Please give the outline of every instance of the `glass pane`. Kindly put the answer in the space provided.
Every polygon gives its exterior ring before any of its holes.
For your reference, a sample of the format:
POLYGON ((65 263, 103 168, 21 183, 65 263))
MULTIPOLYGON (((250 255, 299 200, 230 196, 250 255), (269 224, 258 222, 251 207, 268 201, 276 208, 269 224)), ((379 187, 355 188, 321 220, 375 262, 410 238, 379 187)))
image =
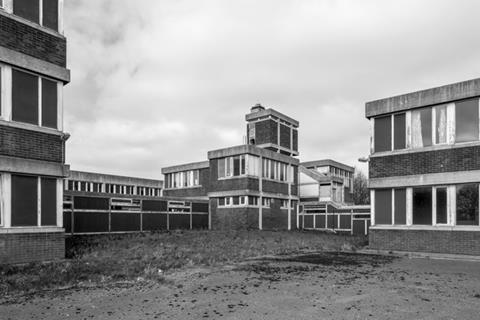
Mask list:
POLYGON ((457 185, 456 198, 456 220, 457 225, 479 225, 479 197, 478 184, 466 184, 462 185, 457 185))
POLYGON ((242 155, 240 158, 240 174, 243 175, 246 173, 246 168, 245 155, 242 155))
POLYGON ((437 188, 436 191, 436 223, 439 224, 446 224, 447 222, 447 189, 445 188, 437 188))
POLYGON ((406 223, 406 189, 395 189, 395 204, 394 210, 395 208, 394 215, 394 223, 398 225, 405 225, 406 223))
POLYGON ((38 77, 30 74, 13 69, 12 72, 12 120, 22 122, 38 125, 38 77))
POLYGON ((406 147, 406 118, 405 113, 401 114, 394 115, 394 149, 396 150, 401 149, 405 149, 406 147))
POLYGON ((435 130, 436 134, 436 143, 439 144, 443 144, 447 142, 447 107, 445 106, 437 106, 435 112, 436 110, 436 121, 435 119, 436 126, 435 130))
POLYGON ((34 22, 39 23, 39 0, 14 0, 13 3, 13 13, 30 21, 34 22))
POLYGON ((218 162, 218 177, 220 178, 225 177, 225 159, 219 159, 218 162))
POLYGON ((239 205, 239 196, 234 196, 233 199, 233 205, 239 205))
POLYGON ((391 151, 391 115, 386 117, 381 117, 375 118, 374 123, 374 151, 376 152, 387 151, 391 151))
POLYGON ((58 0, 43 0, 43 25, 47 27, 57 31, 58 29, 58 0))
POLYGON ((228 177, 232 175, 232 158, 226 158, 226 176, 228 177))
POLYGON ((37 177, 16 175, 11 175, 11 220, 12 226, 37 226, 37 207, 38 201, 37 197, 38 191, 38 182, 37 177))
POLYGON ((425 108, 421 109, 412 111, 412 148, 419 148, 428 146, 432 145, 432 108, 425 108))
POLYGON ((413 224, 428 225, 432 225, 432 191, 430 187, 424 188, 413 188, 413 224))
POLYGON ((219 204, 219 206, 224 206, 225 204, 225 198, 221 197, 223 198, 218 198, 219 204))
POLYGON ((474 141, 478 140, 479 136, 479 110, 478 99, 472 99, 456 103, 455 115, 456 119, 456 142, 461 142, 474 141))
POLYGON ((56 183, 57 183, 56 179, 50 178, 41 178, 41 226, 57 226, 57 211, 56 183))

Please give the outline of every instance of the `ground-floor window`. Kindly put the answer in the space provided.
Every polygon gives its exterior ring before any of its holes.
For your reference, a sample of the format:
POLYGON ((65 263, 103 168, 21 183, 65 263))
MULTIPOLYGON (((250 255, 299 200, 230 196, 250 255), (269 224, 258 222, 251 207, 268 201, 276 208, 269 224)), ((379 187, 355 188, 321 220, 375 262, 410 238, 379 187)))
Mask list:
POLYGON ((57 226, 57 179, 53 178, 42 177, 23 175, 11 175, 11 226, 16 227, 43 226, 57 226))
POLYGON ((412 187, 412 188, 378 189, 374 190, 374 197, 373 208, 375 215, 375 225, 421 225, 480 226, 479 215, 480 199, 479 195, 480 183, 470 183, 467 184, 412 187))

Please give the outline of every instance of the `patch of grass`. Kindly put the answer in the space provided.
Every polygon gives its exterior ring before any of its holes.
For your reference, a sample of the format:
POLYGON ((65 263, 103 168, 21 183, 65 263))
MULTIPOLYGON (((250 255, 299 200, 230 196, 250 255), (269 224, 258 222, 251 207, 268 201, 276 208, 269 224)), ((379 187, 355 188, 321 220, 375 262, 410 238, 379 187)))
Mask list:
POLYGON ((238 262, 248 258, 264 255, 296 253, 304 251, 340 250, 345 247, 354 248, 365 245, 365 237, 354 237, 347 235, 336 235, 317 232, 283 231, 274 232, 264 231, 175 231, 143 234, 74 237, 66 240, 66 252, 67 260, 50 263, 35 263, 18 266, 0 266, 0 296, 85 284, 100 284, 126 280, 147 280, 160 282, 164 281, 164 271, 186 267, 199 266, 213 266, 238 262))

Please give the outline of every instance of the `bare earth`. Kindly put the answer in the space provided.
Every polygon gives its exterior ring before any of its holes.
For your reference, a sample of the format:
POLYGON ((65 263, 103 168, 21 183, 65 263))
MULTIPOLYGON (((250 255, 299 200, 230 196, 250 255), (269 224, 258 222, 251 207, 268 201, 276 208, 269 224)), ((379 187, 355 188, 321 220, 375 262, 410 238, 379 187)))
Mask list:
POLYGON ((250 260, 239 264, 212 269, 186 269, 167 274, 165 283, 156 283, 141 281, 98 287, 51 291, 32 297, 18 297, 14 299, 0 299, 0 319, 317 319, 480 319, 480 262, 398 258, 368 255, 341 253, 318 253, 293 256, 281 256, 250 260))

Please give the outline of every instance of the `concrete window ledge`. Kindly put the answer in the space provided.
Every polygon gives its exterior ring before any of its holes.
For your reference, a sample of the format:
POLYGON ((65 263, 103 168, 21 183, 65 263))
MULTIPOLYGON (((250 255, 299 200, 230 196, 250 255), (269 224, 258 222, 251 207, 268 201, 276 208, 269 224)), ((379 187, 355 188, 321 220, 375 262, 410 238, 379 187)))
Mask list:
POLYGON ((65 229, 60 227, 20 227, 4 228, 0 227, 0 234, 14 234, 35 233, 61 233, 65 232, 65 229))

